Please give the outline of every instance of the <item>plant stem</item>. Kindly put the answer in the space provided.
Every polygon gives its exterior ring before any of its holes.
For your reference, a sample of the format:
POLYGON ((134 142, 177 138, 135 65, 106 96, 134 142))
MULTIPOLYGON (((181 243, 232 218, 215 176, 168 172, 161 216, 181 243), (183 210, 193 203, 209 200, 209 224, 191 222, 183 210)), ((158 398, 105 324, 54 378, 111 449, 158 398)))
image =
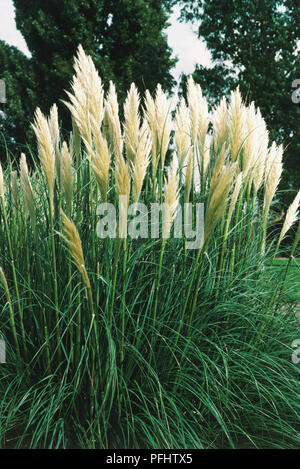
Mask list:
POLYGON ((1 201, 1 205, 3 217, 4 218, 5 228, 7 236, 9 252, 11 261, 11 265, 13 274, 14 285, 16 293, 19 316, 22 336, 23 344, 25 355, 26 360, 28 359, 28 355, 26 341, 24 325, 23 320, 23 315, 20 298, 17 278, 13 253, 11 241, 10 232, 8 224, 6 209, 3 197, 0 197, 1 201))

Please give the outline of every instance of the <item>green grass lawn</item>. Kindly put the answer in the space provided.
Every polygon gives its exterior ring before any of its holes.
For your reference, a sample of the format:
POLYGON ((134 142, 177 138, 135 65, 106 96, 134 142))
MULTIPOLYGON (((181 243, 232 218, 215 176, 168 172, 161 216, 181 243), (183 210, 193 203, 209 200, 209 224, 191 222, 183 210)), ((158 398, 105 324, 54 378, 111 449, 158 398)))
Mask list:
MULTIPOLYGON (((283 292, 283 299, 288 303, 300 303, 300 258, 291 261, 287 276, 284 283, 283 292)), ((279 282, 282 282, 284 278, 288 260, 283 258, 277 258, 273 263, 271 268, 271 272, 277 276, 279 282)))

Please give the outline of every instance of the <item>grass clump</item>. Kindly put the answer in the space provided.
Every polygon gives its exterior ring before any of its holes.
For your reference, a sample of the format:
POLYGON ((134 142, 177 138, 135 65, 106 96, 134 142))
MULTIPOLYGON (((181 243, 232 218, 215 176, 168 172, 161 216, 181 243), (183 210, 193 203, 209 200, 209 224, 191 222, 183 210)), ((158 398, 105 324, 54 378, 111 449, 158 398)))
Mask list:
POLYGON ((33 170, 29 171, 25 155, 21 155, 19 178, 9 163, 4 173, 0 168, 0 226, 1 332, 7 344, 7 363, 0 368, 0 443, 2 448, 295 448, 300 444, 300 421, 299 366, 292 361, 292 343, 297 337, 299 326, 295 306, 299 298, 295 295, 282 307, 299 239, 297 232, 286 271, 279 279, 274 259, 280 252, 281 242, 297 219, 299 193, 288 212, 278 241, 269 235, 270 208, 281 176, 283 148, 269 142, 267 130, 259 109, 244 104, 238 90, 232 93, 229 103, 223 98, 211 117, 199 85, 188 79, 187 103, 182 99, 172 120, 170 104, 160 85, 154 97, 147 91, 142 99, 133 83, 124 106, 124 122, 120 120, 117 96, 112 82, 106 96, 92 60, 79 47, 68 105, 72 115, 73 129, 68 142, 62 141, 56 106, 52 108, 48 119, 38 109, 33 126, 37 137, 38 151, 33 170), (156 202, 165 204, 166 211, 158 225, 159 237, 128 237, 124 220, 140 213, 138 201, 147 207, 156 202), (188 249, 188 237, 173 236, 180 205, 193 203, 193 221, 197 220, 196 203, 203 203, 205 211, 203 241, 196 249, 188 249), (113 237, 98 237, 99 202, 113 205, 118 215, 113 237))

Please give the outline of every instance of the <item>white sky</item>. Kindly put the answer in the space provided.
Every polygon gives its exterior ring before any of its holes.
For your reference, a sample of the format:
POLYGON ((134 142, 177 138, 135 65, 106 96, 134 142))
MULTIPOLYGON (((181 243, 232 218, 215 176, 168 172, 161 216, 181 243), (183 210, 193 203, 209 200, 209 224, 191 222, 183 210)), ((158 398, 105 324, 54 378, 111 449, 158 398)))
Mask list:
POLYGON ((0 39, 5 40, 8 44, 13 45, 17 47, 21 50, 28 55, 30 55, 26 45, 26 43, 21 34, 16 28, 14 16, 14 8, 12 0, 0 0, 0 39))
MULTIPOLYGON (((205 65, 210 65, 210 54, 203 43, 199 40, 194 32, 196 25, 192 26, 191 24, 181 23, 177 21, 179 14, 179 9, 177 5, 169 21, 171 25, 166 31, 168 35, 168 41, 169 45, 173 50, 173 56, 177 56, 179 60, 176 67, 172 72, 177 81, 182 72, 186 74, 193 72, 196 62, 205 65)), ((5 40, 8 44, 16 46, 27 55, 30 55, 25 42, 21 34, 16 28, 14 17, 14 9, 12 0, 0 0, 0 39, 5 40)))
POLYGON ((182 72, 188 74, 193 72, 197 63, 205 66, 211 66, 211 56, 204 42, 198 39, 196 34, 199 23, 192 24, 190 23, 181 23, 176 19, 179 17, 180 11, 179 6, 175 6, 169 22, 171 25, 166 31, 168 35, 168 41, 169 45, 173 50, 173 55, 178 57, 179 60, 172 73, 177 80, 179 76, 182 72))

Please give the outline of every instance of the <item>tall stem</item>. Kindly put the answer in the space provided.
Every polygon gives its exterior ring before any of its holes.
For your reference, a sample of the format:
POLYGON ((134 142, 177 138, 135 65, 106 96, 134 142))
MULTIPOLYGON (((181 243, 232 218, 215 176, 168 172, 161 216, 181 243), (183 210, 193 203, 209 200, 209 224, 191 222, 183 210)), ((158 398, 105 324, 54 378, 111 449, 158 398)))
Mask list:
POLYGON ((53 214, 53 203, 51 198, 49 198, 50 225, 51 239, 52 261, 53 274, 54 290, 54 299, 56 315, 56 333, 57 341, 58 355, 59 361, 61 358, 61 343, 60 345, 61 340, 60 329, 59 318, 58 295, 57 272, 56 260, 55 237, 54 225, 53 214))
POLYGON ((22 311, 18 284, 13 253, 12 247, 9 227, 8 225, 6 209, 3 197, 0 197, 1 201, 1 206, 4 220, 8 243, 9 252, 11 261, 11 265, 13 274, 14 285, 16 293, 17 299, 18 310, 20 322, 22 337, 25 354, 25 358, 28 358, 26 341, 24 325, 23 320, 23 313, 22 311))

